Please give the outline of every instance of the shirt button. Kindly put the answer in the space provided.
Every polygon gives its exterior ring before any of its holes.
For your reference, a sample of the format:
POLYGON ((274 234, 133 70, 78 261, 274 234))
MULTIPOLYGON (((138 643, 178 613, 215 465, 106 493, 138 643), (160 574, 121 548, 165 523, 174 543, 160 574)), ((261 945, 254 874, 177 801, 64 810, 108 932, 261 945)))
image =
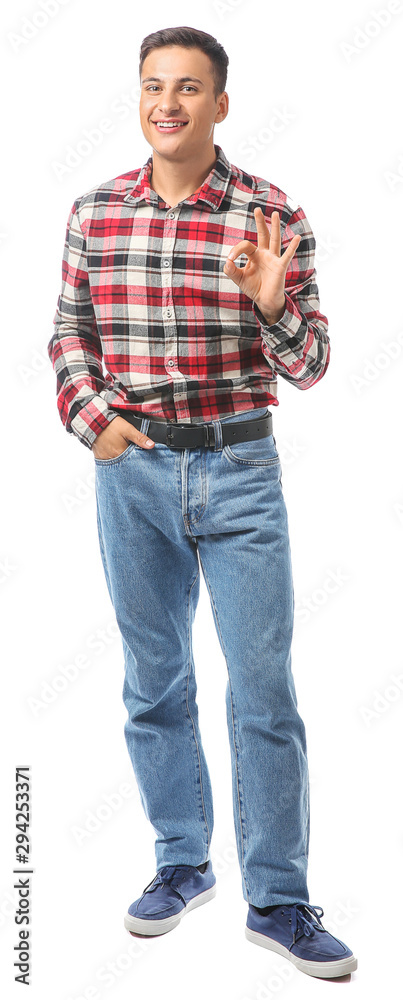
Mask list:
POLYGON ((168 360, 168 365, 171 366, 174 364, 174 361, 171 359, 168 360))
POLYGON ((175 216, 173 212, 169 212, 171 213, 168 213, 168 218, 173 219, 171 218, 175 218, 175 216))
POLYGON ((164 260, 163 263, 164 266, 169 266, 169 262, 170 264, 169 260, 164 260))

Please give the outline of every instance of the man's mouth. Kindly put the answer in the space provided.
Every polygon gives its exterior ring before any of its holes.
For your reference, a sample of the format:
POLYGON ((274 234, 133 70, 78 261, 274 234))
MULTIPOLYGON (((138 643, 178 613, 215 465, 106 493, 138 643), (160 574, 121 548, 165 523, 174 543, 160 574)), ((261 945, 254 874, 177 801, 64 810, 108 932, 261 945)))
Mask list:
POLYGON ((162 120, 152 120, 152 122, 160 132, 177 131, 185 126, 188 122, 178 120, 168 121, 166 122, 162 120))

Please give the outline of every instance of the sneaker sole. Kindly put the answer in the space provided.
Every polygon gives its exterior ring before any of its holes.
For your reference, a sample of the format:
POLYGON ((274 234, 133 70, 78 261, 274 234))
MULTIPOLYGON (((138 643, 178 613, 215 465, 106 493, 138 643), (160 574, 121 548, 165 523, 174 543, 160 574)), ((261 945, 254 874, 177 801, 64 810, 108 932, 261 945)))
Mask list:
POLYGON ((194 896, 180 912, 170 917, 159 919, 146 919, 133 916, 127 913, 124 919, 124 925, 127 930, 132 933, 138 933, 144 935, 158 935, 163 934, 171 930, 178 925, 183 916, 192 910, 214 898, 216 894, 216 883, 211 888, 194 896))
POLYGON ((245 931, 246 938, 250 941, 258 945, 266 948, 278 954, 287 959, 296 966, 297 969, 309 975, 321 978, 335 978, 349 974, 357 969, 357 959, 353 956, 330 962, 318 962, 306 960, 297 957, 284 946, 272 939, 251 929, 246 926, 245 931))

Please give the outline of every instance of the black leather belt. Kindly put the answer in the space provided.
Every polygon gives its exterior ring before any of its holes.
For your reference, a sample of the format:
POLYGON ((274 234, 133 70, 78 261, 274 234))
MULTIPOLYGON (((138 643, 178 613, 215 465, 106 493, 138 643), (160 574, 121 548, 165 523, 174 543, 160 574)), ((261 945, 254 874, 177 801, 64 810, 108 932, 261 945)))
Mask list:
MULTIPOLYGON (((147 435, 154 441, 165 444, 171 448, 178 448, 215 447, 215 436, 213 423, 205 423, 198 425, 183 424, 166 421, 154 421, 150 419, 147 435)), ((249 440, 253 440, 272 434, 272 415, 269 411, 266 416, 242 421, 230 422, 221 424, 222 438, 223 445, 249 440)), ((132 411, 116 407, 109 407, 131 423, 140 431, 143 417, 147 414, 136 414, 132 411)))

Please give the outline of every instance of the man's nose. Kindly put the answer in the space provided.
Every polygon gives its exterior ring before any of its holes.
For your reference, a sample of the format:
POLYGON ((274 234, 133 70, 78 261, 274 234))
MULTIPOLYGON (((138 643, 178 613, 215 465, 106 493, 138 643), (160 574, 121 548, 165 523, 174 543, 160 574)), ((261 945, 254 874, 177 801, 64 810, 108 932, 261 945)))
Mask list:
POLYGON ((165 93, 163 100, 159 104, 159 110, 167 116, 173 113, 178 110, 179 104, 175 94, 170 95, 165 93))

